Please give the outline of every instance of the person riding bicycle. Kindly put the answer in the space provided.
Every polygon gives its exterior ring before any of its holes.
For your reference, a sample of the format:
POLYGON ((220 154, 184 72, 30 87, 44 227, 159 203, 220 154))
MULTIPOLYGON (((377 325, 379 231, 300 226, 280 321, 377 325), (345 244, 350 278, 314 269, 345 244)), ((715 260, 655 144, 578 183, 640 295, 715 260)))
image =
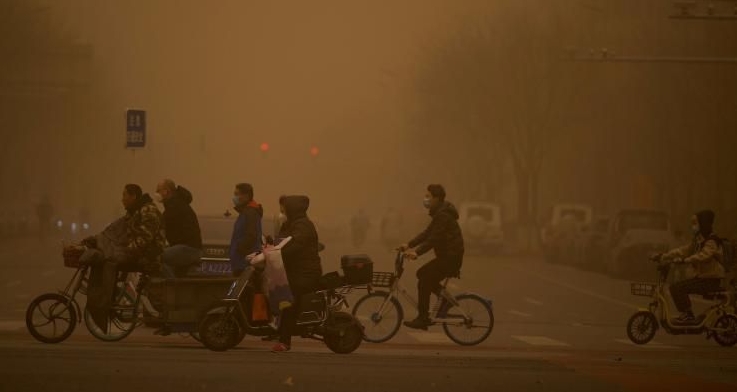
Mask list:
POLYGON ((415 259, 433 249, 436 257, 417 270, 418 286, 418 315, 414 320, 403 323, 409 328, 426 330, 432 323, 429 317, 430 293, 439 295, 441 287, 440 282, 444 279, 450 277, 459 277, 464 253, 464 243, 461 229, 458 223, 459 215, 454 205, 446 201, 446 192, 442 185, 432 184, 428 186, 424 201, 424 207, 428 209, 432 220, 426 229, 407 244, 401 245, 398 249, 404 252, 406 257, 415 259))
POLYGON ((687 324, 696 322, 693 312, 689 294, 704 294, 720 290, 721 281, 725 274, 722 264, 723 254, 722 243, 720 239, 713 231, 713 227, 715 216, 714 212, 710 210, 703 210, 692 216, 692 230, 694 237, 690 244, 674 249, 664 254, 657 256, 663 263, 672 264, 686 264, 689 268, 688 278, 670 286, 670 293, 676 307, 681 314, 678 318, 672 321, 681 324, 687 324))

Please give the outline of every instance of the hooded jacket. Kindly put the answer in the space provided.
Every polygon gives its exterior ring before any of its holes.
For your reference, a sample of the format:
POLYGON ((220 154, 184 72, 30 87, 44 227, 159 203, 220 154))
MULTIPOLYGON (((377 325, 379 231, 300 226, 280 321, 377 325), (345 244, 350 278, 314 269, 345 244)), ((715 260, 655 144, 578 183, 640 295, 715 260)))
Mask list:
POLYGON ((128 208, 125 219, 127 227, 128 243, 127 249, 132 256, 142 261, 147 272, 151 273, 155 273, 159 271, 161 262, 160 257, 166 245, 166 240, 163 235, 163 224, 162 215, 148 194, 144 194, 134 205, 128 208))
POLYGON ((321 260, 319 256, 319 245, 317 232, 313 223, 307 216, 307 210, 309 206, 309 198, 305 196, 287 196, 284 202, 285 212, 287 219, 280 229, 279 236, 283 238, 291 236, 292 240, 281 249, 282 257, 289 282, 293 291, 307 291, 316 289, 322 273, 321 260))
POLYGON ((229 253, 231 266, 233 271, 240 271, 245 269, 247 265, 245 257, 250 254, 262 250, 262 226, 263 208, 257 201, 252 200, 245 205, 234 208, 239 214, 235 222, 231 239, 229 253))
POLYGON ((197 216, 191 206, 192 199, 192 194, 185 188, 178 186, 170 198, 164 200, 163 204, 165 208, 163 214, 164 225, 167 241, 170 246, 179 245, 185 245, 193 248, 202 249, 202 243, 201 232, 197 216))
POLYGON ((461 229, 458 223, 459 215, 455 207, 450 202, 445 202, 430 210, 430 215, 432 219, 428 227, 408 244, 411 248, 417 247, 417 254, 422 255, 433 249, 437 258, 449 262, 455 263, 459 269, 462 262, 464 251, 464 244, 461 229))
POLYGON ((714 212, 708 211, 702 211, 696 214, 699 225, 699 233, 697 233, 691 243, 679 248, 673 249, 662 256, 666 259, 682 258, 684 263, 690 265, 691 269, 687 274, 687 278, 725 278, 725 271, 723 265, 723 259, 724 255, 721 241, 717 235, 713 233, 714 212))

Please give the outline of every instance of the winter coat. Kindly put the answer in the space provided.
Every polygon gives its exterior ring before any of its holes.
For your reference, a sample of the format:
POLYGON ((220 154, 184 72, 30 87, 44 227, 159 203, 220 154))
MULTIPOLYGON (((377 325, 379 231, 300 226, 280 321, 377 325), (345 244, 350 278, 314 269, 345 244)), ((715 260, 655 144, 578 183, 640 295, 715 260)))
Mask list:
POLYGON ((322 274, 321 260, 319 254, 319 244, 317 232, 313 222, 307 217, 307 210, 309 206, 309 199, 305 196, 288 196, 284 202, 287 219, 280 230, 279 237, 292 237, 291 241, 281 249, 282 257, 289 282, 292 289, 302 292, 317 289, 318 282, 322 274))
POLYGON ((725 278, 725 271, 723 267, 723 250, 720 242, 715 235, 706 238, 701 234, 697 234, 694 239, 690 244, 672 250, 663 255, 663 259, 668 259, 679 258, 683 259, 683 263, 690 267, 686 274, 688 278, 725 278))
POLYGON ((174 192, 172 196, 163 202, 165 208, 163 214, 164 225, 166 237, 169 246, 180 245, 186 245, 193 248, 202 249, 202 238, 199 223, 196 214, 190 205, 193 199, 191 193, 185 188, 179 186, 174 192))
POLYGON ((167 244, 163 234, 163 222, 162 215, 148 194, 144 194, 137 203, 128 209, 124 218, 127 226, 128 244, 127 249, 129 254, 135 259, 142 263, 146 272, 153 274, 160 272, 161 262, 161 255, 167 244))
POLYGON ((459 215, 455 207, 450 202, 444 202, 437 207, 430 210, 431 221, 427 228, 415 238, 408 243, 409 247, 416 248, 417 254, 421 255, 426 253, 432 249, 438 259, 457 264, 458 269, 460 269, 464 253, 464 243, 461 229, 458 223, 459 215))
POLYGON ((247 267, 246 256, 262 249, 262 227, 263 207, 258 203, 252 200, 247 205, 235 207, 239 215, 235 222, 231 239, 229 252, 231 267, 233 271, 238 271, 243 270, 247 267))

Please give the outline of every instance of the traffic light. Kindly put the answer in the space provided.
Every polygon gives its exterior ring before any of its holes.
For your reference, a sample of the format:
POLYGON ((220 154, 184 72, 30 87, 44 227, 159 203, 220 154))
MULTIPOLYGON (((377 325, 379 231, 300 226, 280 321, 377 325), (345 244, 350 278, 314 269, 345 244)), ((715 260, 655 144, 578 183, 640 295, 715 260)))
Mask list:
POLYGON ((311 156, 315 157, 318 156, 320 151, 319 150, 317 147, 312 147, 310 150, 310 152, 311 156))
POLYGON ((266 152, 269 151, 270 147, 269 144, 264 142, 260 145, 260 149, 262 152, 266 152))

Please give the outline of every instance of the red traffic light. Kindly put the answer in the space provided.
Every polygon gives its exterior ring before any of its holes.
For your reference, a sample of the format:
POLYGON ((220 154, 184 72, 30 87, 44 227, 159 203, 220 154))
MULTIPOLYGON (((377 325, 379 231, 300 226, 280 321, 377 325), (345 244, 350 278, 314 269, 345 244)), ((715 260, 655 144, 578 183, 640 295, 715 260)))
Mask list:
POLYGON ((267 152, 268 151, 270 147, 268 143, 262 143, 260 146, 260 150, 263 152, 267 152))
POLYGON ((320 154, 318 153, 320 152, 318 148, 316 147, 312 147, 310 150, 310 154, 314 157, 315 157, 320 154))

